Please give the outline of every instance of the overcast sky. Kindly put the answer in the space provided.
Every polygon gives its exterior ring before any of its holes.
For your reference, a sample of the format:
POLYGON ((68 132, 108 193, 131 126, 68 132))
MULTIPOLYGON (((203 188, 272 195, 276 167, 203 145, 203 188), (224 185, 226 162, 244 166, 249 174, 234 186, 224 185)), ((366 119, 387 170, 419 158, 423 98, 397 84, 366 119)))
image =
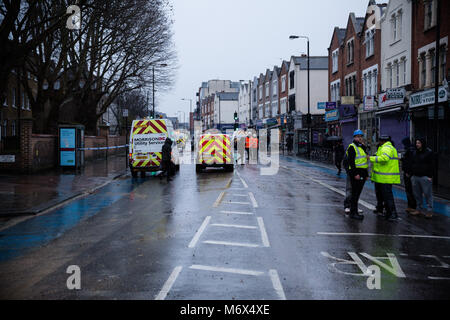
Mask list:
POLYGON ((171 116, 176 116, 178 109, 185 112, 187 122, 189 111, 189 101, 181 101, 182 97, 192 99, 192 112, 195 108, 196 94, 202 82, 212 79, 231 80, 235 81, 252 79, 268 68, 272 69, 274 65, 281 65, 282 59, 287 60, 293 55, 306 54, 306 40, 301 39, 293 40, 288 39, 291 34, 308 36, 310 40, 310 54, 327 56, 333 30, 336 25, 345 29, 349 13, 353 12, 358 16, 364 16, 369 0, 173 0, 174 8, 174 40, 178 56, 179 68, 177 72, 175 85, 171 91, 162 92, 157 95, 156 107, 158 111, 164 112, 171 116))

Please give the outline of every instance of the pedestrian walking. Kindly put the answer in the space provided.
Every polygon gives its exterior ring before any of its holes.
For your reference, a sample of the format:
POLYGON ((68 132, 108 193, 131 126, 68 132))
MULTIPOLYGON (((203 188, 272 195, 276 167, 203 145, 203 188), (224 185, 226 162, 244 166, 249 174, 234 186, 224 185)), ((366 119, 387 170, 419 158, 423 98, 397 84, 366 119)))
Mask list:
POLYGON ((364 134, 361 130, 356 130, 353 135, 353 142, 348 147, 346 153, 348 161, 348 176, 350 177, 351 189, 351 199, 349 217, 358 220, 363 220, 364 216, 358 213, 358 202, 365 183, 368 177, 368 167, 369 167, 366 154, 366 146, 362 143, 364 134))
POLYGON ((165 142, 162 148, 162 161, 161 165, 162 169, 162 173, 160 175, 160 180, 165 172, 167 176, 167 181, 171 181, 171 177, 173 174, 171 159, 172 147, 172 141, 170 138, 166 138, 165 142))
POLYGON ((410 137, 405 137, 402 141, 405 150, 402 156, 401 161, 402 161, 403 179, 405 187, 405 191, 407 196, 407 200, 408 206, 406 212, 414 215, 417 214, 415 197, 413 192, 412 181, 411 182, 412 176, 412 163, 415 152, 415 147, 411 143, 410 137))
POLYGON ((434 159, 432 150, 427 147, 425 139, 419 138, 415 142, 415 147, 416 149, 412 161, 412 177, 411 179, 413 191, 417 206, 417 210, 411 213, 415 215, 420 214, 424 214, 426 218, 432 218, 433 214, 432 180, 433 176, 433 165, 434 159), (427 207, 423 209, 423 195, 425 198, 427 207))
MULTIPOLYGON (((342 165, 344 169, 346 172, 346 185, 345 192, 344 207, 344 211, 346 214, 350 213, 351 202, 352 194, 352 177, 350 172, 349 171, 349 167, 348 156, 347 152, 344 152, 344 156, 343 158, 342 165)), ((358 209, 358 213, 362 213, 363 211, 364 210, 358 209)), ((365 146, 363 138, 361 143, 365 146)))
POLYGON ((288 135, 286 139, 287 150, 289 155, 291 155, 293 147, 293 137, 290 135, 288 135))
POLYGON ((345 152, 344 147, 342 141, 337 141, 336 145, 334 147, 335 164, 338 170, 337 175, 341 175, 342 163, 344 156, 345 152))
POLYGON ((378 205, 383 204, 386 214, 381 214, 386 220, 393 221, 398 221, 398 216, 393 195, 392 188, 393 184, 400 184, 400 174, 398 153, 391 140, 391 136, 383 135, 379 139, 380 148, 379 147, 375 156, 368 156, 368 158, 373 165, 372 174, 372 181, 379 184, 376 187, 377 203, 377 210, 380 209, 378 205))

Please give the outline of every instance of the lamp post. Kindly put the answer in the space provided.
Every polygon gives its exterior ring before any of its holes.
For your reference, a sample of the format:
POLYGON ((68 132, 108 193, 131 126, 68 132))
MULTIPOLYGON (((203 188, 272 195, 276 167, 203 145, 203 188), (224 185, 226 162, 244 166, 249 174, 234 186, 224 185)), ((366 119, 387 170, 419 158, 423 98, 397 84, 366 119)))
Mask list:
MULTIPOLYGON (((153 86, 153 97, 152 101, 153 107, 153 109, 152 114, 154 119, 155 117, 155 67, 153 64, 152 68, 153 80, 152 88, 153 86)), ((157 66, 162 67, 166 67, 169 65, 165 64, 160 64, 157 66)))
POLYGON ((189 128, 191 132, 192 130, 190 122, 190 116, 192 112, 192 99, 187 98, 183 98, 180 100, 185 101, 190 101, 190 106, 189 121, 189 128))
POLYGON ((309 38, 305 36, 303 36, 291 35, 288 39, 293 40, 300 38, 307 39, 307 58, 308 56, 307 63, 307 76, 308 104, 307 122, 308 134, 308 148, 307 155, 308 153, 308 158, 310 158, 312 143, 311 134, 311 124, 310 103, 310 61, 309 42, 309 38))

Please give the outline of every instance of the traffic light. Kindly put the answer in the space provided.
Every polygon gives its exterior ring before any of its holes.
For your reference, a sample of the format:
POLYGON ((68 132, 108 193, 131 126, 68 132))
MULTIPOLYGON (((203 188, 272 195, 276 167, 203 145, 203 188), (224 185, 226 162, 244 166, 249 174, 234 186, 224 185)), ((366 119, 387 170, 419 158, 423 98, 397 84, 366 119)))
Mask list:
POLYGON ((238 121, 238 115, 236 111, 234 114, 234 120, 237 121, 238 121))
POLYGON ((154 115, 152 110, 150 114, 150 119, 154 119, 154 115))
POLYGON ((234 126, 234 130, 235 132, 238 128, 238 123, 235 123, 234 126))

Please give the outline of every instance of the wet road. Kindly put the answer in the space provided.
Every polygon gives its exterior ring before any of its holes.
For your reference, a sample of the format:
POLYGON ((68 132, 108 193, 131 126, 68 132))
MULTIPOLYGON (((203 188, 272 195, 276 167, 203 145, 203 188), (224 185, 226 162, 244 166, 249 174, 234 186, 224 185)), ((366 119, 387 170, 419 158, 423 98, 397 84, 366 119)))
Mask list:
MULTIPOLYGON (((282 157, 277 175, 261 175, 260 166, 238 166, 234 173, 211 170, 196 175, 194 165, 183 165, 171 184, 152 176, 134 179, 129 176, 117 180, 93 194, 47 214, 30 219, 0 232, 0 298, 5 299, 217 299, 255 299, 450 299, 450 219, 443 214, 437 215, 431 220, 404 215, 405 204, 400 191, 396 192, 396 203, 401 219, 395 223, 387 222, 376 217, 371 211, 375 201, 373 187, 368 182, 361 198, 360 208, 364 210, 365 221, 355 221, 344 217, 342 204, 345 181, 328 168, 287 157, 282 157), (69 275, 66 271, 69 265, 78 265, 81 271, 81 290, 68 290, 66 284, 69 275), (381 289, 369 290, 367 269, 372 266, 379 266, 381 289)), ((448 207, 442 204, 439 210, 448 213, 448 207)))

